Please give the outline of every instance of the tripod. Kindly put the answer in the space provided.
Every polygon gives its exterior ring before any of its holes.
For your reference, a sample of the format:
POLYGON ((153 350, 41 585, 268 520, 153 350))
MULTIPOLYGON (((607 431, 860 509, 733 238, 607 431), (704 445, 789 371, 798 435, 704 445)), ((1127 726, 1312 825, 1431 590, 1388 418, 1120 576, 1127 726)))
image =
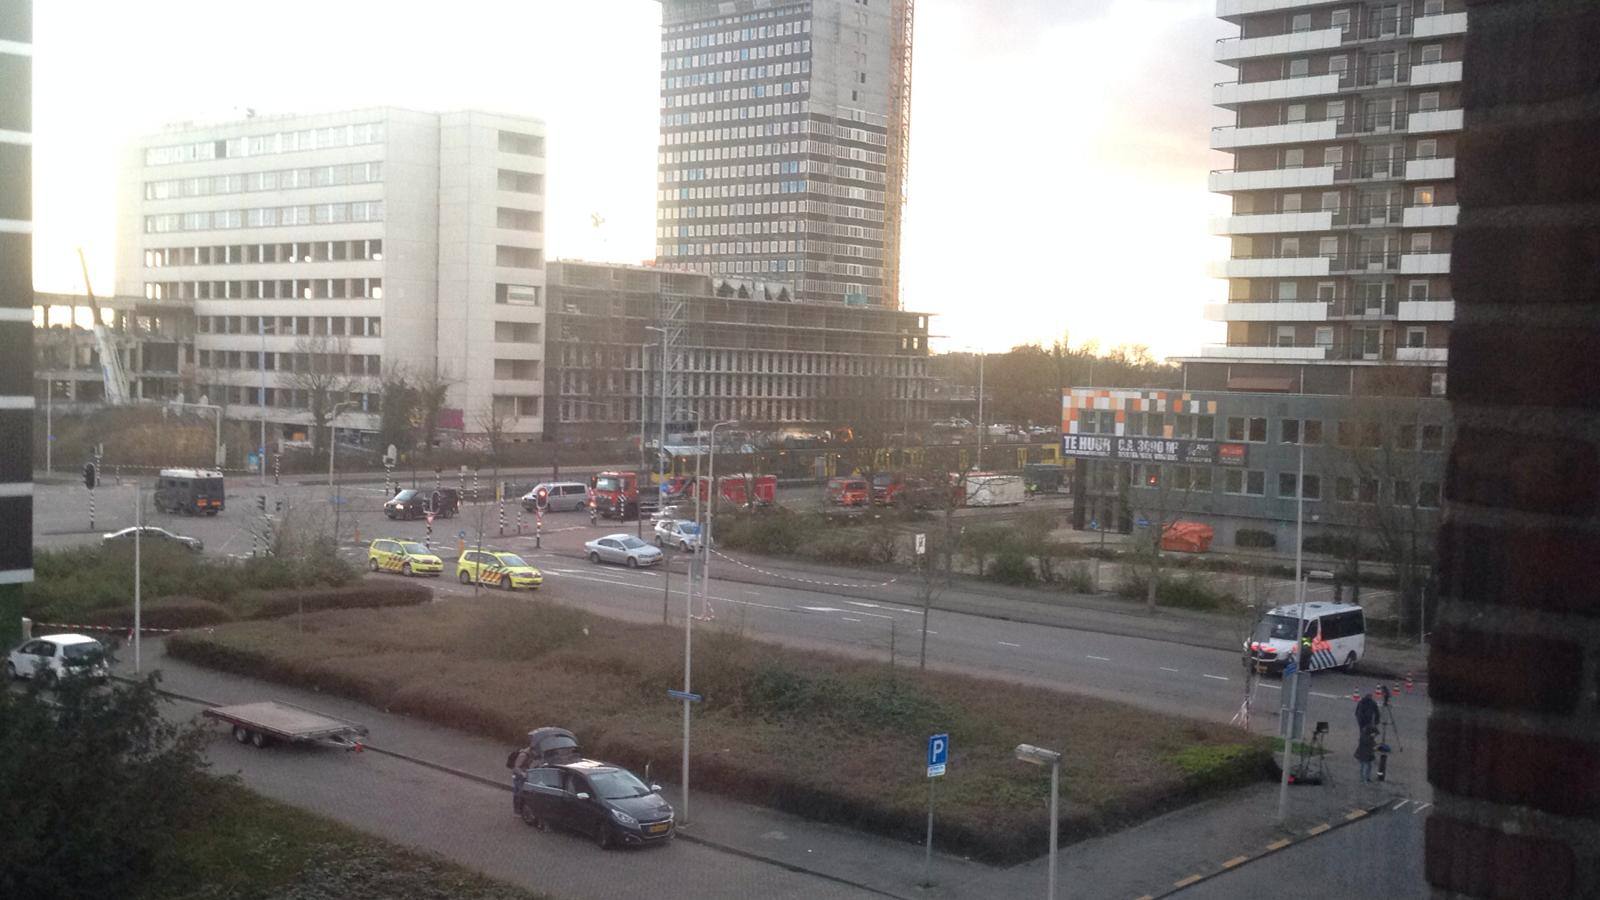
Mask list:
POLYGON ((1318 721, 1309 742, 1302 743, 1299 753, 1298 763, 1292 773, 1294 784, 1316 784, 1331 783, 1332 779, 1326 768, 1326 754, 1325 737, 1329 730, 1327 721, 1318 721))
POLYGON ((1379 686, 1379 692, 1382 698, 1380 706, 1380 729, 1379 744, 1388 744, 1389 732, 1393 730, 1395 751, 1402 752, 1403 747, 1391 704, 1392 691, 1386 686, 1379 686))

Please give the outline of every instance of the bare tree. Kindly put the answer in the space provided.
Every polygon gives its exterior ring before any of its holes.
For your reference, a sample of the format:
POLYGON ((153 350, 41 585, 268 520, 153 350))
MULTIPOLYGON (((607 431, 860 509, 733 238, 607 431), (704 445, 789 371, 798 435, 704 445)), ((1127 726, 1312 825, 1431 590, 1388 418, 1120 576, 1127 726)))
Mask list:
POLYGON ((313 335, 302 338, 296 342, 289 371, 280 373, 280 384, 304 394, 313 427, 312 431, 313 447, 320 450, 326 446, 326 430, 336 404, 347 399, 357 381, 348 370, 350 343, 346 336, 313 335))
POLYGON ((449 389, 457 382, 446 369, 436 368, 428 374, 414 373, 409 381, 415 394, 415 419, 418 436, 424 452, 430 459, 436 447, 440 412, 447 400, 449 389))
POLYGON ((1210 495, 1210 467, 1192 467, 1163 463, 1129 464, 1130 482, 1128 494, 1131 509, 1144 524, 1145 532, 1134 541, 1136 551, 1132 560, 1132 568, 1145 579, 1147 610, 1153 613, 1156 609, 1157 592, 1166 565, 1161 545, 1168 529, 1185 512, 1196 497, 1210 495), (1203 471, 1204 485, 1193 482, 1203 471))

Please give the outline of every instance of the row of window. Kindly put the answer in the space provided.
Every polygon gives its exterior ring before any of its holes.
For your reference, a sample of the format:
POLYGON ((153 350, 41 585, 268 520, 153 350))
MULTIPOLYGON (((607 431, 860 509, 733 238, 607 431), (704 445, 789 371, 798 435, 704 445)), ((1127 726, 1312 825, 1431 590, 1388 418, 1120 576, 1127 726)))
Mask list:
POLYGON ((196 316, 196 332, 203 334, 234 335, 259 335, 264 331, 269 336, 325 336, 380 337, 382 333, 382 321, 381 317, 305 316, 196 316))
POLYGON ((283 190, 375 183, 382 180, 382 162, 373 162, 307 167, 260 172, 231 174, 147 182, 144 186, 145 200, 158 200, 266 191, 283 190))
POLYGON ((756 81, 810 73, 811 65, 809 58, 760 66, 738 66, 726 69, 661 78, 662 92, 744 81, 756 81))
POLYGON ((314 128, 145 148, 145 165, 153 166, 219 159, 227 159, 379 143, 384 142, 385 130, 383 122, 314 128))
MULTIPOLYGON (((809 18, 796 18, 784 22, 669 39, 663 41, 663 49, 669 51, 689 50, 728 44, 740 41, 759 40, 771 37, 809 33, 811 29, 809 18)), ((780 11, 756 12, 737 17, 730 17, 664 26, 662 32, 668 34, 680 34, 697 29, 770 19, 780 15, 793 16, 798 10, 787 8, 780 11)), ((806 3, 798 12, 810 13, 810 4, 806 3)))
POLYGON ((669 72, 800 55, 809 55, 811 50, 811 40, 796 40, 752 45, 700 54, 686 54, 662 57, 661 71, 669 72))
POLYGON ((809 79, 756 84, 747 86, 708 91, 669 95, 662 98, 662 108, 677 109, 699 106, 706 106, 774 97, 809 94, 809 79))
MULTIPOLYGON (((1376 504, 1380 499, 1398 506, 1428 508, 1439 508, 1442 494, 1438 481, 1413 481, 1406 479, 1381 480, 1375 477, 1338 476, 1334 480, 1334 501, 1349 503, 1376 504)), ((1141 464, 1134 467, 1132 486, 1151 489, 1159 488, 1163 469, 1167 472, 1170 490, 1204 493, 1213 492, 1216 479, 1213 467, 1168 466, 1141 464)), ((1261 469, 1222 469, 1221 488, 1226 495, 1266 496, 1267 473, 1261 469)), ((1281 499, 1300 499, 1297 489, 1297 479, 1307 501, 1324 500, 1322 475, 1306 473, 1301 481, 1295 472, 1278 472, 1276 496, 1281 499)))
MULTIPOLYGON (((742 180, 767 176, 790 174, 805 174, 862 181, 882 185, 887 181, 884 173, 851 166, 834 165, 816 160, 788 160, 776 162, 725 166, 682 168, 665 168, 658 171, 662 184, 715 180, 742 180)), ((863 188, 850 188, 866 199, 876 199, 881 202, 882 192, 863 188)))
POLYGON ((734 236, 761 234, 787 234, 805 232, 809 223, 803 220, 785 219, 770 219, 762 221, 741 221, 694 225, 662 226, 657 229, 657 237, 691 237, 734 236))
MULTIPOLYGON (((1355 303, 1349 305, 1347 309, 1357 313, 1380 314, 1387 312, 1394 315, 1390 294, 1395 286, 1393 278, 1376 281, 1365 280, 1348 285, 1356 289, 1355 303)), ((1275 285, 1275 296, 1259 299, 1292 302, 1303 300, 1324 303, 1332 303, 1340 300, 1339 283, 1335 281, 1317 281, 1314 285, 1314 294, 1305 298, 1299 296, 1301 284, 1296 281, 1268 282, 1275 285)), ((1410 279, 1406 281, 1405 299, 1412 301, 1425 301, 1436 298, 1432 296, 1432 281, 1428 279, 1410 279)))
MULTIPOLYGON (((1373 420, 1338 420, 1334 422, 1334 443, 1341 448, 1379 448, 1388 446, 1394 449, 1440 452, 1444 449, 1444 425, 1422 423, 1385 423, 1373 420)), ((1216 417, 1212 415, 1132 411, 1124 413, 1122 435, 1204 440, 1216 440, 1216 417)), ((1317 419, 1279 418, 1276 443, 1316 446, 1325 443, 1324 421, 1317 419)), ((1227 416, 1224 421, 1223 439, 1232 442, 1269 443, 1269 418, 1264 416, 1227 416)), ((1078 414, 1079 434, 1116 434, 1116 410, 1081 410, 1078 414)))
POLYGON ((353 201, 339 203, 192 212, 149 215, 144 217, 144 232, 148 234, 177 232, 369 222, 383 221, 384 201, 353 201))
POLYGON ((809 100, 801 100, 717 108, 705 110, 670 113, 662 113, 660 125, 664 128, 773 118, 783 116, 794 116, 806 113, 809 109, 809 100))
POLYGON ((361 377, 374 377, 382 374, 380 356, 361 354, 316 354, 308 353, 238 350, 217 350, 199 349, 198 354, 198 367, 208 369, 284 372, 311 372, 347 375, 361 377))
POLYGON ((145 268, 160 268, 184 266, 296 263, 307 262, 383 260, 383 241, 379 239, 356 239, 350 240, 282 242, 278 243, 151 248, 144 251, 145 268))
POLYGON ((145 299, 156 300, 222 300, 226 299, 259 300, 291 299, 302 300, 335 299, 383 299, 382 277, 199 281, 145 282, 145 299))
MULTIPOLYGON (((201 393, 217 402, 229 405, 262 406, 262 392, 259 386, 220 384, 200 385, 201 393)), ((268 387, 265 391, 266 407, 301 410, 310 409, 312 392, 298 389, 268 387)), ((327 401, 329 405, 348 402, 355 406, 346 408, 363 413, 377 413, 380 407, 380 397, 378 393, 357 392, 341 393, 332 394, 327 401)))

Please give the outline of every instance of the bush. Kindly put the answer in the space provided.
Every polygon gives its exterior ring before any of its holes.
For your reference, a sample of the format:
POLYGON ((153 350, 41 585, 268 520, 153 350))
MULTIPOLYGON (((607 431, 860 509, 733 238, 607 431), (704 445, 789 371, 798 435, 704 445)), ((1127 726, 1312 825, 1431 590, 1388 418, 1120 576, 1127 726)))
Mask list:
POLYGON ((419 584, 395 584, 388 580, 373 578, 345 587, 309 588, 269 592, 254 592, 240 598, 239 608, 240 618, 265 619, 332 609, 351 609, 414 605, 429 602, 434 598, 432 588, 419 584))
MULTIPOLYGON (((1233 595, 1217 590, 1206 575, 1198 573, 1187 573, 1180 575, 1163 573, 1156 592, 1157 606, 1207 611, 1226 608, 1236 603, 1233 595)), ((1144 599, 1147 595, 1148 578, 1143 572, 1128 572, 1118 590, 1118 594, 1131 599, 1144 599)))
POLYGON ((1015 547, 1006 547, 999 552, 991 569, 989 577, 1004 584, 1017 585, 1032 584, 1035 580, 1035 572, 1027 557, 1015 547))
POLYGON ((48 701, 37 689, 0 691, 0 848, 0 897, 91 898, 126 894, 152 871, 151 859, 168 846, 179 829, 192 823, 206 737, 195 723, 179 725, 163 718, 154 676, 144 682, 101 689, 79 679, 65 681, 48 701))
POLYGON ((1004 549, 1013 546, 1015 539, 1013 529, 1003 525, 974 525, 966 528, 960 539, 961 552, 975 567, 979 576, 986 574, 988 560, 1000 554, 1004 549))
POLYGON ((1235 545, 1239 547, 1267 549, 1276 548, 1276 537, 1273 533, 1258 529, 1250 529, 1246 528, 1238 530, 1235 534, 1235 545))
POLYGON ((817 516, 796 514, 780 508, 751 512, 720 513, 715 522, 715 541, 726 548, 779 555, 794 554, 807 539, 821 529, 817 516))
POLYGON ((1077 563, 1066 568, 1060 577, 1060 583, 1069 591, 1077 593, 1092 593, 1095 589, 1094 581, 1089 564, 1077 563))
MULTIPOLYGON (((222 605, 194 598, 175 597, 163 599, 142 605, 140 625, 145 628, 166 629, 180 629, 211 626, 235 620, 235 615, 222 605)), ((133 612, 130 605, 102 611, 95 616, 96 622, 90 624, 129 628, 133 625, 133 612)))
POLYGON ((1369 558, 1369 548, 1362 546, 1357 538, 1340 535, 1319 534, 1307 537, 1303 540, 1304 552, 1335 557, 1339 559, 1369 558))

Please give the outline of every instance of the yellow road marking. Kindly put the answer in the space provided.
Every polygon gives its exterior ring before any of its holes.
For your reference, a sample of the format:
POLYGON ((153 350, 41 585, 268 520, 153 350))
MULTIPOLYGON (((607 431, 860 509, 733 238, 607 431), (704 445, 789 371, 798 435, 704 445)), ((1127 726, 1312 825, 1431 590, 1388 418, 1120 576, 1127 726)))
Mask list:
POLYGON ((1234 867, 1248 861, 1250 857, 1246 855, 1242 855, 1221 863, 1224 869, 1226 869, 1234 867))
POLYGON ((1324 832, 1330 830, 1331 826, 1325 822, 1309 829, 1307 833, 1310 835, 1316 835, 1324 832))
POLYGON ((1284 838, 1267 845, 1267 850, 1271 851, 1275 851, 1287 846, 1292 843, 1292 839, 1284 838))
POLYGON ((1174 888, 1182 888, 1202 880, 1202 875, 1198 874, 1194 874, 1174 883, 1174 888))
POLYGON ((1135 899, 1138 900, 1154 900, 1153 896, 1147 894, 1135 899))
POLYGON ((1363 809, 1358 809, 1352 811, 1345 816, 1346 821, 1352 821, 1368 815, 1367 811, 1363 809))

